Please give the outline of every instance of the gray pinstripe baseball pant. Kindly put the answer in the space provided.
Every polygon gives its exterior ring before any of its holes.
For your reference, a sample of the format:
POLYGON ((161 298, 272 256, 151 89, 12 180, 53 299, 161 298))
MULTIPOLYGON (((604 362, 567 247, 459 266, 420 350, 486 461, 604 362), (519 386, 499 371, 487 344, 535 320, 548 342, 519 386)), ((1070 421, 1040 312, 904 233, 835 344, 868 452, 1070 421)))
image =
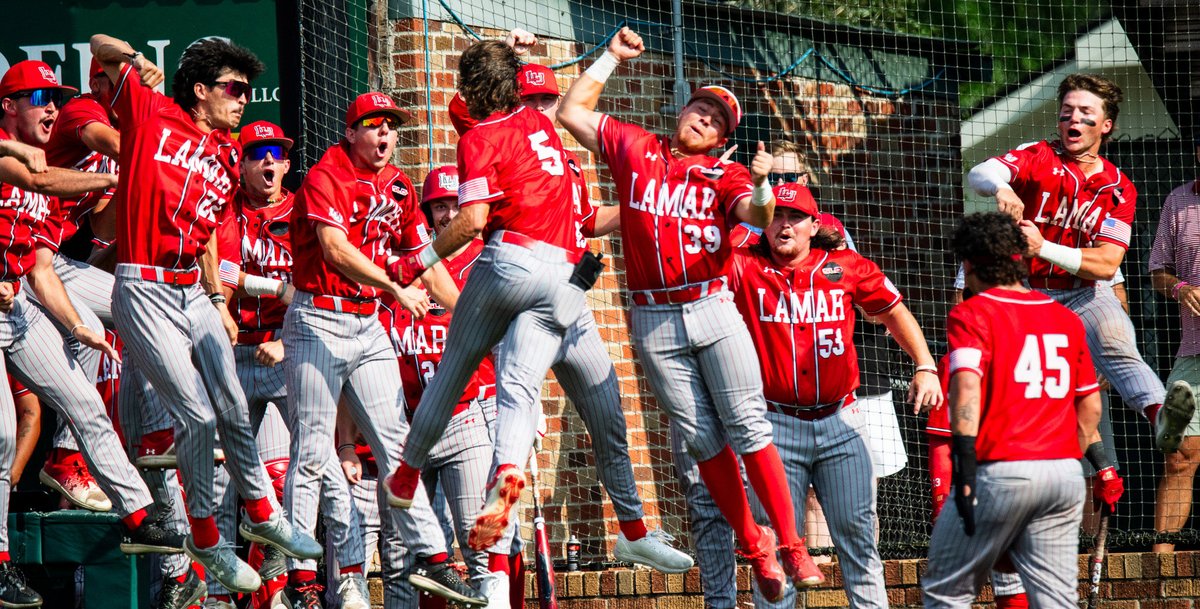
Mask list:
MULTIPOLYGON (((33 306, 22 291, 16 298, 11 312, 0 316, 0 346, 4 349, 12 375, 28 387, 44 404, 53 408, 66 423, 82 448, 82 455, 101 488, 112 501, 116 513, 123 517, 152 503, 150 492, 126 456, 93 381, 89 379, 64 343, 60 334, 37 307, 33 306)), ((5 471, 11 468, 11 456, 6 462, 5 471)))
POLYGON ((969 608, 996 561, 1006 550, 1021 577, 1031 606, 1046 609, 1076 609, 1078 605, 1078 534, 1086 492, 1080 462, 1073 459, 1032 461, 1003 461, 980 464, 977 475, 976 534, 970 537, 965 535, 952 492, 934 527, 930 543, 928 568, 922 580, 925 608, 969 608))
POLYGON ((696 460, 702 462, 712 458, 728 444, 739 455, 759 451, 771 442, 772 430, 767 420, 760 368, 756 352, 748 331, 728 292, 724 291, 681 305, 632 306, 630 310, 631 337, 648 382, 659 404, 677 426, 685 446, 696 460))
POLYGON ((733 530, 720 511, 700 476, 697 462, 686 449, 678 425, 672 422, 669 427, 672 451, 677 476, 681 484, 688 510, 692 542, 699 570, 705 609, 733 609, 737 608, 735 540, 733 530))
POLYGON ((497 366, 497 377, 520 379, 520 385, 504 382, 507 399, 497 399, 497 445, 495 455, 511 455, 507 463, 526 464, 536 430, 537 413, 527 406, 537 404, 546 374, 556 359, 567 328, 578 319, 585 306, 585 292, 568 282, 573 269, 562 249, 540 242, 532 249, 500 242, 496 233, 478 258, 462 291, 448 332, 447 345, 437 371, 423 395, 412 422, 413 430, 404 452, 404 462, 421 469, 449 421, 468 380, 486 354, 516 325, 519 331, 504 338, 519 357, 507 359, 504 366, 497 366))
MULTIPOLYGON (((350 487, 352 505, 362 526, 362 531, 367 552, 379 552, 382 573, 384 609, 418 609, 418 591, 407 582, 407 575, 414 561, 413 556, 405 546, 398 533, 388 522, 380 520, 378 499, 379 483, 377 478, 364 476, 358 484, 350 487)), ((326 543, 327 573, 326 606, 333 607, 340 601, 337 594, 338 572, 341 566, 331 545, 326 543)))
POLYGON ((216 500, 213 484, 212 456, 218 429, 221 435, 228 468, 240 496, 247 498, 266 498, 274 504, 275 500, 251 430, 245 396, 237 379, 232 349, 218 314, 198 285, 183 287, 142 280, 137 266, 119 264, 112 298, 116 325, 131 360, 151 383, 163 406, 169 410, 175 423, 175 439, 180 471, 186 492, 188 512, 192 518, 203 518, 213 515, 216 500))
MULTIPOLYGON (((375 314, 366 316, 322 310, 312 306, 312 294, 298 292, 286 313, 282 336, 287 356, 284 361, 290 428, 292 432, 290 459, 284 496, 285 506, 294 529, 313 536, 323 478, 332 466, 340 473, 340 465, 335 453, 333 436, 339 397, 344 396, 356 425, 370 447, 381 472, 394 469, 410 429, 404 415, 404 400, 394 348, 375 314)), ((445 542, 439 543, 440 531, 422 484, 417 487, 412 508, 405 510, 387 509, 385 488, 380 484, 377 495, 383 519, 394 519, 406 546, 419 557, 445 551, 445 542)))
POLYGON ((1148 405, 1163 403, 1166 393, 1164 386, 1156 372, 1147 365, 1138 351, 1135 330, 1129 317, 1122 308, 1110 286, 1098 285, 1093 287, 1065 290, 1040 290, 1076 313, 1084 323, 1088 347, 1095 366, 1120 394, 1124 404, 1138 412, 1143 412, 1148 405))
MULTIPOLYGON (((628 448, 625 417, 622 409, 616 373, 604 342, 600 338, 591 309, 585 306, 567 330, 552 367, 558 381, 578 412, 591 439, 597 473, 612 501, 618 521, 640 520, 644 515, 642 503, 636 489, 628 448)), ((540 409, 540 384, 545 378, 531 378, 537 372, 516 362, 525 357, 517 336, 535 336, 535 318, 519 315, 513 322, 496 350, 497 404, 507 404, 510 412, 519 413, 520 417, 512 419, 517 426, 524 421, 530 426, 521 437, 532 436, 531 430, 535 430, 540 409), (539 390, 534 396, 524 391, 512 392, 511 387, 528 387, 536 383, 539 390)), ((520 457, 522 449, 527 457, 531 444, 501 435, 497 443, 495 463, 525 463, 520 457)), ((494 551, 506 553, 509 548, 501 547, 494 551)))

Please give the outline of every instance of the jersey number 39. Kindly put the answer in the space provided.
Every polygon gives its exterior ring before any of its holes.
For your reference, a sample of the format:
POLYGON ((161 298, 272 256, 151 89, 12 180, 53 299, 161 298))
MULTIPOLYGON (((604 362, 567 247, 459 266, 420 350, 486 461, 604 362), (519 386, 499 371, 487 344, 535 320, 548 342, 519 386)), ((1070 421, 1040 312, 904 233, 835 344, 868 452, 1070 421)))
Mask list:
POLYGON ((1014 371, 1014 381, 1025 385, 1025 399, 1037 399, 1044 395, 1054 399, 1060 399, 1066 396, 1070 389, 1070 365, 1067 359, 1057 353, 1069 345, 1066 334, 1046 334, 1044 335, 1027 335, 1014 371))

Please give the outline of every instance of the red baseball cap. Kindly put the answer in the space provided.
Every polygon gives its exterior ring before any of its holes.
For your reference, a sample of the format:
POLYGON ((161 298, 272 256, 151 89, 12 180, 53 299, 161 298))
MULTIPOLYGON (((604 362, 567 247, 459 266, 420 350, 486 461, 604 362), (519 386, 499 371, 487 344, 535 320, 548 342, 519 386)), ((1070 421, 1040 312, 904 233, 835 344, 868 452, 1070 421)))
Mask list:
POLYGON ((726 135, 731 134, 739 123, 742 117, 742 110, 739 102, 735 95, 727 88, 717 85, 706 85, 694 91, 688 103, 689 104, 698 99, 704 98, 715 101, 724 113, 727 121, 726 135))
POLYGON ((267 121, 257 121, 243 127, 239 132, 238 139, 244 148, 254 144, 269 143, 277 143, 290 150, 294 143, 292 139, 286 137, 281 127, 267 121))
POLYGON ((786 183, 774 187, 775 203, 776 207, 795 209, 816 218, 821 215, 816 201, 811 192, 807 187, 797 183, 786 183))
POLYGON ((21 91, 52 88, 56 88, 74 93, 78 92, 77 88, 61 85, 58 81, 53 70, 44 62, 33 60, 25 60, 12 65, 0 81, 0 99, 21 91))
POLYGON ((844 224, 835 216, 827 212, 821 212, 818 216, 821 226, 830 227, 836 230, 843 239, 846 237, 846 230, 844 224))
POLYGON ((101 75, 105 74, 103 67, 94 56, 91 59, 88 75, 90 76, 88 77, 101 75))
POLYGON ((522 98, 529 96, 545 94, 560 95, 558 86, 553 69, 543 65, 531 63, 522 66, 518 75, 519 93, 522 98))
POLYGON ((413 118, 412 114, 398 107, 389 95, 378 92, 370 92, 359 95, 348 108, 346 115, 346 126, 350 126, 366 116, 376 114, 388 114, 394 116, 403 123, 409 123, 413 118))
POLYGON ((421 200, 422 204, 439 199, 452 198, 457 199, 459 182, 459 177, 456 165, 447 165, 436 168, 427 175, 424 181, 421 200))

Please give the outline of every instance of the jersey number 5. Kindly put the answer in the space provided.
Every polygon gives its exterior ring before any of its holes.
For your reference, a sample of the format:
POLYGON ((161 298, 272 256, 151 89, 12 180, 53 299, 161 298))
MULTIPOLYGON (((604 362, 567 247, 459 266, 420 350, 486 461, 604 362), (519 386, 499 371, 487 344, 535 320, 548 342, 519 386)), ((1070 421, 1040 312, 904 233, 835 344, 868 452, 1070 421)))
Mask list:
POLYGON ((1025 398, 1030 399, 1040 398, 1044 395, 1054 399, 1061 399, 1069 393, 1070 367, 1068 360, 1057 353, 1059 350, 1068 346, 1068 337, 1063 334, 1046 334, 1044 335, 1027 335, 1014 372, 1014 380, 1018 383, 1025 384, 1025 398))
POLYGON ((539 131, 528 136, 531 147, 541 162, 541 168, 552 176, 560 176, 564 175, 564 165, 562 161, 562 152, 545 144, 549 139, 548 134, 544 131, 539 131))

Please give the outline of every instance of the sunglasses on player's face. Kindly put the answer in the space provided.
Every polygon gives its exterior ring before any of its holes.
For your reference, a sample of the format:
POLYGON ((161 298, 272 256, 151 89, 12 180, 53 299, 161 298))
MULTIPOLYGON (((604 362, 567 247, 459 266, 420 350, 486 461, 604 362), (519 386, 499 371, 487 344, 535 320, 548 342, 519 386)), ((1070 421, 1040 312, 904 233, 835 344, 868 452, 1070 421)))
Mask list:
POLYGON ((376 115, 361 119, 357 124, 365 128, 375 129, 386 123, 389 129, 395 130, 399 127, 401 123, 397 118, 386 115, 376 115))
POLYGON ((244 81, 232 80, 226 81, 215 81, 207 84, 208 86, 215 89, 220 88, 224 90, 226 94, 235 99, 245 96, 249 97, 251 85, 244 81))
POLYGON ((768 176, 769 181, 776 185, 800 182, 803 178, 808 176, 808 172, 770 172, 768 176))
POLYGON ((16 99, 24 97, 29 98, 29 102, 32 106, 43 107, 52 103, 57 107, 61 107, 64 99, 64 93, 62 89, 52 88, 44 88, 19 92, 9 97, 16 99))
POLYGON ((288 159, 288 150, 284 146, 277 144, 258 144, 243 151, 246 158, 252 161, 259 161, 264 160, 269 153, 273 159, 277 161, 288 159))

